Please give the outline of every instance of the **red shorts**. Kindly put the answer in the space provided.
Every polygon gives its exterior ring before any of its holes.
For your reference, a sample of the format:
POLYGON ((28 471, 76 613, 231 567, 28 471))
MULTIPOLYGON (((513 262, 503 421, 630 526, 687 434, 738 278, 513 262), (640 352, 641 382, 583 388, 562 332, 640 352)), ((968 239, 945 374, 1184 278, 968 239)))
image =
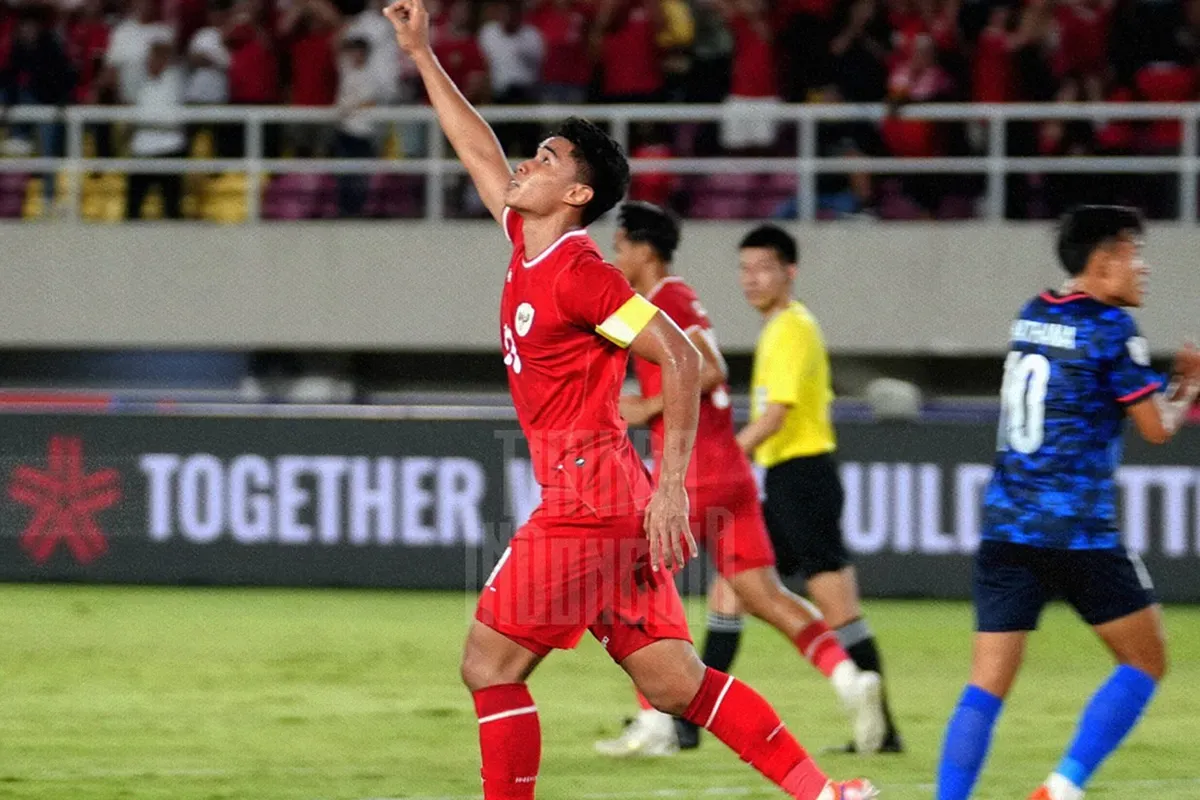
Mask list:
POLYGON ((590 631, 618 664, 635 651, 662 639, 691 640, 682 604, 671 573, 651 571, 640 516, 606 520, 591 536, 574 528, 569 535, 531 523, 519 529, 482 590, 475 619, 543 657, 553 649, 572 649, 578 644, 585 630, 590 631))
POLYGON ((717 483, 689 488, 692 532, 698 542, 710 555, 719 574, 727 578, 749 569, 772 566, 776 563, 774 550, 767 531, 758 495, 758 485, 751 479, 744 481, 717 483))

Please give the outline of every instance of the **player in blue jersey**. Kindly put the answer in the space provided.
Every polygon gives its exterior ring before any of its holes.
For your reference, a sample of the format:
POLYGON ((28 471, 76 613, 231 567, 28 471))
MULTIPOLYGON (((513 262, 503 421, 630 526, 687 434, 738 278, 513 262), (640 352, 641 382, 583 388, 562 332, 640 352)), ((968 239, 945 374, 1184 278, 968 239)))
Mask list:
POLYGON ((1029 800, 1080 800, 1090 777, 1133 727, 1165 672, 1165 651, 1160 616, 1150 579, 1140 561, 1123 548, 1116 525, 1115 482, 1124 417, 1130 417, 1144 439, 1159 445, 1171 439, 1200 391, 1200 354, 1189 345, 1180 350, 1169 380, 1151 370, 1148 346, 1125 308, 1141 306, 1147 269, 1139 254, 1143 227, 1138 212, 1123 207, 1085 206, 1069 212, 1058 235, 1058 256, 1070 278, 1060 291, 1043 293, 1026 304, 1013 324, 1002 389, 1002 412, 994 474, 986 492, 981 545, 975 558, 974 597, 977 624, 970 680, 947 727, 938 777, 937 800, 967 800, 985 760, 993 726, 1021 665, 1028 633, 1036 628, 1043 606, 1054 597, 1063 597, 1095 631, 1114 656, 1118 666, 1084 709, 1074 738, 1057 768, 1029 800))

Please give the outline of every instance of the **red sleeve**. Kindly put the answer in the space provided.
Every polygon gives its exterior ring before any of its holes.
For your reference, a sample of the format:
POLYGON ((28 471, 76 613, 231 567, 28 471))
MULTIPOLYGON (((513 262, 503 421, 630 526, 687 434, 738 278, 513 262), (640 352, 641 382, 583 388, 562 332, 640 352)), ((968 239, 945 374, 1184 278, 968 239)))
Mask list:
POLYGON ((710 328, 711 324, 694 291, 688 286, 678 283, 667 283, 654 298, 653 302, 682 330, 686 333, 695 328, 706 329, 710 328))
POLYGON ((604 262, 595 253, 583 253, 561 271, 556 280, 553 293, 560 313, 567 322, 589 330, 595 329, 611 317, 635 294, 629 283, 618 269, 604 262))

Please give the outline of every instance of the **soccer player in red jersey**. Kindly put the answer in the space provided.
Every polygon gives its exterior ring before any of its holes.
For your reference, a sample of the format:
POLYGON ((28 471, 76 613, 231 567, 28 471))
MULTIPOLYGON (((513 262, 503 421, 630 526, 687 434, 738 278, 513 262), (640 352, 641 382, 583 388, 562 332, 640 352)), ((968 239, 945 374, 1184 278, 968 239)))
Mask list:
POLYGON ((540 763, 541 737, 537 709, 524 681, 553 648, 571 648, 590 630, 655 707, 702 725, 789 795, 800 800, 861 800, 878 794, 867 781, 830 782, 761 696, 733 677, 705 667, 691 645, 682 606, 670 574, 695 547, 688 525, 688 501, 684 481, 697 425, 700 355, 672 322, 634 292, 619 271, 605 262, 583 228, 615 205, 629 184, 629 166, 618 146, 593 124, 573 118, 513 172, 491 129, 448 78, 428 46, 429 17, 422 0, 397 0, 385 10, 402 49, 414 60, 444 132, 468 170, 486 207, 501 224, 513 248, 502 288, 500 332, 511 392, 542 491, 542 503, 516 535, 485 585, 465 646, 460 673, 472 695, 478 716, 484 800, 532 800, 540 763), (628 439, 617 407, 627 360, 627 349, 661 366, 663 379, 664 451, 657 490, 628 439))
MULTIPOLYGON (((766 529, 752 468, 736 439, 725 366, 710 321, 694 290, 681 278, 671 273, 671 261, 681 235, 675 215, 647 202, 630 202, 621 206, 615 241, 616 263, 634 288, 680 327, 704 357, 700 377, 701 400, 696 441, 686 483, 691 502, 691 529, 697 541, 707 549, 722 580, 714 583, 703 660, 711 669, 729 671, 736 649, 742 609, 768 623, 795 644, 800 653, 830 679, 842 703, 853 713, 856 751, 869 754, 879 750, 886 728, 882 705, 880 675, 859 670, 814 606, 785 589, 775 568, 775 554, 766 529)), ((679 747, 695 747, 698 730, 685 720, 676 722, 641 699, 642 711, 616 740, 596 743, 599 752, 612 756, 669 755, 679 747)), ((664 434, 662 370, 652 362, 636 356, 633 361, 641 393, 621 397, 621 414, 629 424, 649 425, 656 470, 662 462, 664 434)))

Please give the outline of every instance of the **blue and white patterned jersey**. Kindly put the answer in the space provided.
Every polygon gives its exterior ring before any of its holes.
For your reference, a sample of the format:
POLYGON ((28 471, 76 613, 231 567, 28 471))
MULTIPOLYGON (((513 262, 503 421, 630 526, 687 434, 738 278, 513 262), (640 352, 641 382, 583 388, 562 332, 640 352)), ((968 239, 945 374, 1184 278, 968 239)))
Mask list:
POLYGON ((1013 324, 1002 389, 998 449, 993 477, 986 492, 982 535, 984 539, 1058 549, 1104 549, 1118 546, 1115 472, 1121 457, 1121 439, 1126 408, 1162 389, 1164 379, 1150 368, 1149 348, 1127 311, 1102 303, 1081 292, 1062 296, 1046 292, 1027 303, 1013 324))

